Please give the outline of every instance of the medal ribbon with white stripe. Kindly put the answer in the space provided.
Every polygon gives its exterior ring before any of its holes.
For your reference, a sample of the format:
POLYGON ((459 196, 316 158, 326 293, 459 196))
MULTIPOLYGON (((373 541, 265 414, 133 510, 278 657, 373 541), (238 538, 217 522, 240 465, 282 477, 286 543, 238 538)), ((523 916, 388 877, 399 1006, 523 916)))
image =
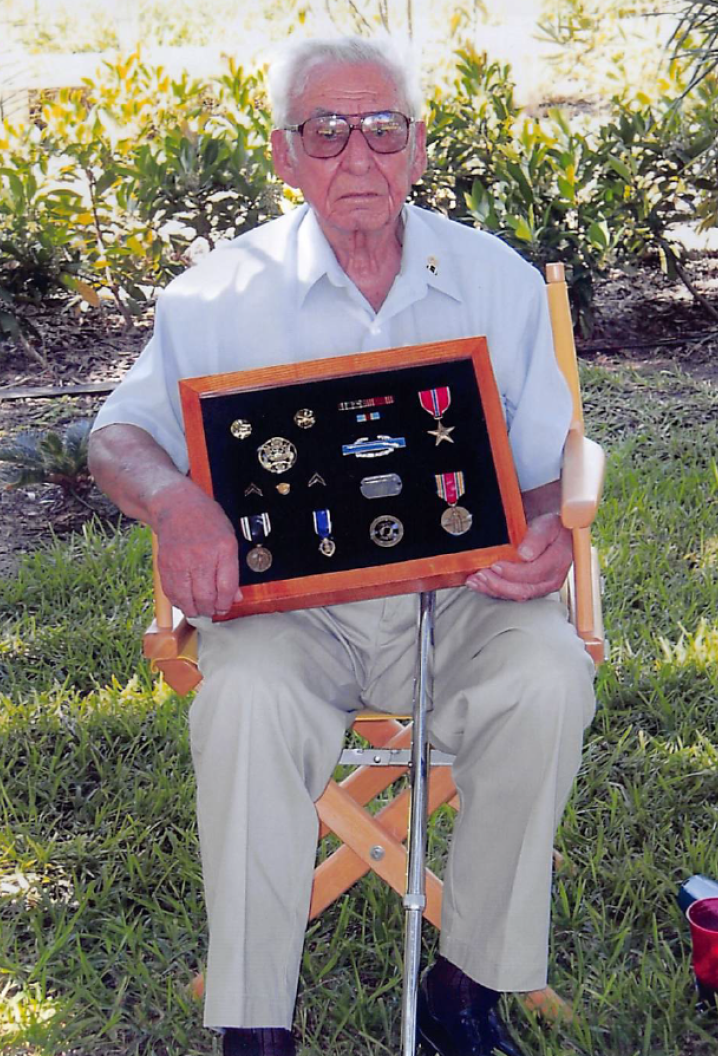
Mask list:
POLYGON ((419 392, 419 398, 422 408, 434 417, 439 421, 450 405, 451 401, 451 396, 449 387, 445 386, 424 390, 419 392))
POLYGON ((270 534, 271 528, 270 518, 268 513, 260 513, 262 514, 253 515, 240 518, 240 525, 243 536, 249 542, 258 542, 270 534))
POLYGON ((437 494, 451 506, 454 506, 465 491, 465 483, 463 471, 457 471, 443 474, 436 474, 435 478, 437 494))
POLYGON ((331 515, 328 509, 312 511, 313 520, 315 532, 321 539, 328 538, 331 534, 332 527, 331 520, 331 515))
POLYGON ((336 545, 334 541, 331 537, 332 526, 330 510, 326 509, 321 509, 312 512, 315 533, 320 537, 320 544, 319 549, 322 554, 327 557, 333 556, 336 550, 336 545))

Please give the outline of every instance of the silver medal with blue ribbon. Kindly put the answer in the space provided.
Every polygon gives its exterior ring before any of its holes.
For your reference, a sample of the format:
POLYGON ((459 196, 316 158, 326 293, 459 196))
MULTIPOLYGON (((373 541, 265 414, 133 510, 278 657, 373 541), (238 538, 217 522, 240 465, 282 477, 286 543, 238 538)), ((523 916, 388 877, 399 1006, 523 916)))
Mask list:
POLYGON ((336 550, 336 545, 334 541, 331 537, 332 525, 330 511, 326 509, 312 511, 314 529, 316 533, 320 538, 319 552, 328 557, 333 556, 336 550))

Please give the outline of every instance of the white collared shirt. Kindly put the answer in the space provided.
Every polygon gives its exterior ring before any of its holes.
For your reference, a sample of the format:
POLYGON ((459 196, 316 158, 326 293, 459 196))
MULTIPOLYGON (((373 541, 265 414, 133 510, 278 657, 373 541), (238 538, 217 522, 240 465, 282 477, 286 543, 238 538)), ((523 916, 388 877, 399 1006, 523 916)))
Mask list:
POLYGON ((497 238, 408 204, 403 211, 405 223, 401 270, 377 313, 340 266, 312 211, 306 205, 216 248, 200 263, 172 281, 158 299, 154 335, 128 374, 98 413, 93 429, 119 423, 136 425, 151 434, 184 473, 189 467, 177 384, 180 379, 480 335, 486 336, 497 384, 502 399, 519 483, 524 492, 558 478, 571 411, 571 398, 554 356, 544 283, 538 272, 497 238))

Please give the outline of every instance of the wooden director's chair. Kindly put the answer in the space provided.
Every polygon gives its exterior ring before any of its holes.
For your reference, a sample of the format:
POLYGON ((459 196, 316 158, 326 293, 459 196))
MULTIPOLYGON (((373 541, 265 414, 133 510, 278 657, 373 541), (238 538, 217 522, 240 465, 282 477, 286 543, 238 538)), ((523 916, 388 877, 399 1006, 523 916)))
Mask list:
MULTIPOLYGON (((331 781, 316 805, 320 821, 320 839, 332 832, 342 844, 316 868, 309 918, 313 919, 371 869, 403 897, 406 890, 407 866, 406 840, 409 826, 409 788, 404 788, 373 816, 364 807, 406 773, 411 757, 412 728, 408 718, 374 713, 359 716, 352 727, 371 747, 344 750, 340 762, 355 768, 342 782, 331 781)), ((572 422, 563 453, 561 521, 573 534, 573 565, 563 591, 571 620, 596 666, 604 660, 605 652, 597 555, 591 545, 590 532, 602 491, 605 458, 601 448, 585 436, 573 331, 563 264, 547 265, 547 290, 556 357, 574 398, 572 422)), ((154 564, 155 617, 144 637, 144 654, 178 694, 186 695, 199 684, 196 631, 170 603, 162 589, 156 562, 156 542, 153 538, 154 564)), ((428 792, 428 814, 447 803, 458 810, 459 804, 451 774, 452 756, 431 750, 428 792)), ((550 987, 523 995, 524 1006, 548 1017, 570 1016, 570 1008, 550 987)), ((422 915, 439 929, 443 882, 427 868, 425 872, 426 903, 422 915)))

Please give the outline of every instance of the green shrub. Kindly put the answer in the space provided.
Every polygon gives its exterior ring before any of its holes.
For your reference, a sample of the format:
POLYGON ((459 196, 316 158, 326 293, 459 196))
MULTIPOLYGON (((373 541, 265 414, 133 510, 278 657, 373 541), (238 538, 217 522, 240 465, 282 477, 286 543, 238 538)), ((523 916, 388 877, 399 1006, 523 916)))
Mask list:
POLYGON ((428 144, 430 163, 426 178, 415 192, 417 202, 496 233, 538 266, 558 259, 568 265, 574 314, 584 333, 591 330, 594 278, 609 266, 659 255, 666 271, 674 270, 680 251, 670 242, 670 227, 693 210, 699 167, 695 165, 712 147, 716 130, 716 93, 708 84, 703 97, 682 108, 667 98, 652 106, 645 96, 634 102, 614 99, 610 118, 602 124, 586 122, 580 130, 556 107, 541 119, 524 117, 514 102, 509 70, 468 50, 458 52, 457 77, 448 99, 437 93, 430 102, 428 144))

